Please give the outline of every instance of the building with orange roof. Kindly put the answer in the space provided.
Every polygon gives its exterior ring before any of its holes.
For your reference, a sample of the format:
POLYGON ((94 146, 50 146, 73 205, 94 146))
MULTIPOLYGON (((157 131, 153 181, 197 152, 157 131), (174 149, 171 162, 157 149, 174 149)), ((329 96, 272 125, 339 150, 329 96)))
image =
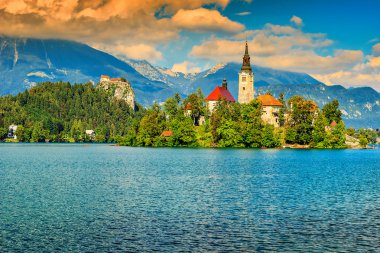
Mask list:
POLYGON ((222 83, 222 86, 217 86, 206 98, 206 105, 208 109, 209 112, 212 113, 216 106, 218 102, 219 101, 224 100, 228 102, 233 103, 235 102, 235 100, 231 93, 229 91, 227 87, 227 82, 225 78, 222 83))
POLYGON ((166 130, 162 132, 161 136, 165 137, 169 137, 173 136, 173 132, 170 130, 166 130))
POLYGON ((273 126, 278 127, 280 126, 279 119, 279 112, 280 110, 284 105, 279 101, 269 94, 264 94, 266 95, 261 95, 256 98, 261 102, 262 108, 262 113, 261 117, 264 122, 268 124, 275 125, 273 126))

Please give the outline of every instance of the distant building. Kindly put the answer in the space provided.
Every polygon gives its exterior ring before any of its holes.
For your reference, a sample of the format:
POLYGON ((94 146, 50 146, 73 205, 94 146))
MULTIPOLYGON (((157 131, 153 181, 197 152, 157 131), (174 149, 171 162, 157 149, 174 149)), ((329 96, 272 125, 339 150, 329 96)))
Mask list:
POLYGON ((248 45, 246 41, 245 49, 245 53, 243 58, 243 62, 241 70, 239 73, 238 88, 238 102, 242 104, 246 104, 250 102, 254 99, 254 74, 251 67, 250 62, 250 57, 248 51, 248 45))
POLYGON ((261 102, 262 108, 262 113, 261 117, 264 122, 268 124, 275 125, 273 126, 278 127, 280 126, 279 119, 279 113, 280 109, 284 106, 281 102, 274 98, 272 95, 267 94, 265 95, 261 95, 256 98, 261 102))
POLYGON ((227 82, 225 78, 222 83, 222 86, 217 86, 206 98, 206 106, 209 112, 212 113, 214 110, 219 100, 226 100, 227 102, 234 103, 235 101, 234 97, 232 96, 227 87, 227 82))
POLYGON ((95 140, 96 135, 94 130, 85 130, 86 135, 90 137, 92 139, 90 140, 95 140))
POLYGON ((191 103, 189 103, 183 108, 184 112, 184 115, 188 117, 190 117, 192 112, 191 103))
POLYGON ((101 75, 100 82, 109 81, 111 81, 109 76, 103 75, 101 75))
POLYGON ((130 83, 130 82, 125 79, 120 77, 114 78, 109 78, 111 77, 105 75, 101 75, 100 80, 98 87, 100 87, 106 90, 114 89, 114 97, 119 100, 124 100, 134 111, 135 107, 135 95, 130 83))
POLYGON ((163 137, 169 137, 173 136, 173 132, 169 130, 165 130, 167 131, 163 131, 161 135, 163 137))
POLYGON ((13 124, 11 125, 10 125, 8 129, 8 133, 7 137, 10 138, 17 139, 16 133, 17 131, 18 126, 13 124))

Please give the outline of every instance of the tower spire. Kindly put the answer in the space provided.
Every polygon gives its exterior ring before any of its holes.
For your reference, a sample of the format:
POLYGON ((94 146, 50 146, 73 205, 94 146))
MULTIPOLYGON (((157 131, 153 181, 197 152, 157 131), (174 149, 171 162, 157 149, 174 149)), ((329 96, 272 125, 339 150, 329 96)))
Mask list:
POLYGON ((252 69, 250 65, 250 58, 248 50, 248 44, 246 39, 245 48, 245 53, 243 57, 243 62, 241 70, 244 71, 242 70, 248 71, 252 71, 252 69))

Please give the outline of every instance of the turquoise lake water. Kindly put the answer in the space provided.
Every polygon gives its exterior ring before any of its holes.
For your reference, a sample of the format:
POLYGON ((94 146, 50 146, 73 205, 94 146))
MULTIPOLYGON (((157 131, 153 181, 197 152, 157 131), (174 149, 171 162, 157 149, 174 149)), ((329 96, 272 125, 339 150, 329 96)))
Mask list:
POLYGON ((56 250, 74 252, 141 252, 151 251, 172 252, 238 251, 247 252, 380 252, 380 150, 276 150, 135 148, 104 145, 64 144, 0 144, 0 252, 50 252, 56 250))

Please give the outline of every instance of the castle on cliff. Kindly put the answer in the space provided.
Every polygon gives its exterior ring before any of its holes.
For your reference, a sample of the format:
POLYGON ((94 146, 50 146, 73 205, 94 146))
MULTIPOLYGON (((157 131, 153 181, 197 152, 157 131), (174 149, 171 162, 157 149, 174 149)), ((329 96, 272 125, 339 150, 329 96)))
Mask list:
POLYGON ((133 90, 129 81, 128 81, 124 78, 119 77, 115 78, 109 78, 111 77, 105 75, 101 75, 100 81, 98 85, 99 88, 103 88, 103 89, 112 93, 111 95, 113 95, 116 99, 125 101, 131 108, 133 110, 135 110, 135 95, 133 90))

